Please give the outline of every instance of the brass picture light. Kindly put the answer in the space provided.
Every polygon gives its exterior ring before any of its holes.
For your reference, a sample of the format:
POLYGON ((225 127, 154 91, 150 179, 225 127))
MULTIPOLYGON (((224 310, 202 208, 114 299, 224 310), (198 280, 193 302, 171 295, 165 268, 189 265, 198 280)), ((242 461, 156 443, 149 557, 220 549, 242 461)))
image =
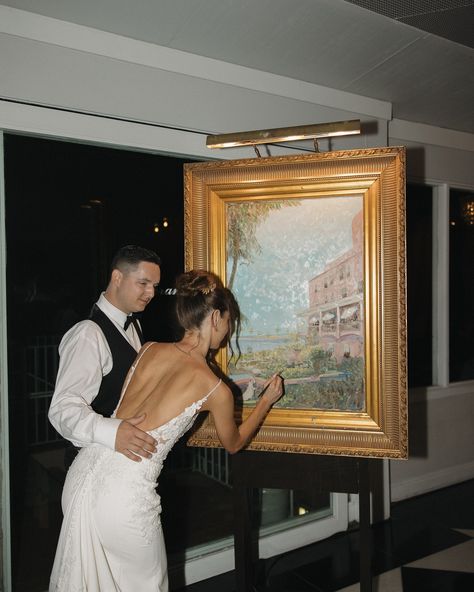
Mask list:
POLYGON ((254 146, 258 144, 270 144, 274 143, 331 137, 360 134, 360 120, 344 121, 279 128, 212 135, 207 136, 206 145, 209 148, 227 148, 241 146, 254 146))

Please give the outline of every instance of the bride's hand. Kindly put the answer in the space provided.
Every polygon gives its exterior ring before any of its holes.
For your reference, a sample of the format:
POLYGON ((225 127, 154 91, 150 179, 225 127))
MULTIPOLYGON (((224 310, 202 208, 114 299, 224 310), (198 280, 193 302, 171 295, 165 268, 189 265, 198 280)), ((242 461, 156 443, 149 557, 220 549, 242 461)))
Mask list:
POLYGON ((275 374, 267 381, 261 394, 261 398, 267 401, 271 406, 280 399, 283 394, 284 390, 283 385, 283 381, 282 377, 277 374, 275 374))

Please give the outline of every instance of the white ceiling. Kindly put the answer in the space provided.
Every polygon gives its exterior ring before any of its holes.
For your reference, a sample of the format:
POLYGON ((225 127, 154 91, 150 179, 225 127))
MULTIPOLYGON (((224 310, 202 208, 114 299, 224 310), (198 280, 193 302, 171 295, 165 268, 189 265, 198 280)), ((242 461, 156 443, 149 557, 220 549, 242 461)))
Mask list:
POLYGON ((393 106, 393 117, 463 131, 474 133, 474 50, 465 30, 471 30, 474 37, 474 3, 466 0, 429 0, 365 1, 365 5, 380 11, 389 4, 392 12, 390 17, 342 0, 25 0, 0 0, 0 4, 148 42, 373 98, 391 102, 393 106), (461 42, 455 42, 407 24, 408 21, 424 27, 420 9, 436 15, 436 30, 442 31, 443 17, 449 24, 449 37, 461 42), (396 6, 403 7, 403 20, 397 16, 396 6))

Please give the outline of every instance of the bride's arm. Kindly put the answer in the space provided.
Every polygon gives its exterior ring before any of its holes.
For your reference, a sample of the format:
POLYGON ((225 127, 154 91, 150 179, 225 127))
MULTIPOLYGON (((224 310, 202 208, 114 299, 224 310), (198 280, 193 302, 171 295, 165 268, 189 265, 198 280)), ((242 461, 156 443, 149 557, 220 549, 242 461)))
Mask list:
POLYGON ((234 399, 230 390, 226 385, 222 384, 214 394, 207 402, 205 408, 209 410, 213 417, 219 439, 222 444, 227 451, 232 454, 238 451, 246 445, 262 422, 273 404, 282 396, 283 390, 283 385, 281 377, 277 375, 270 379, 266 388, 258 400, 256 405, 248 417, 239 426, 235 423, 234 414, 234 399))

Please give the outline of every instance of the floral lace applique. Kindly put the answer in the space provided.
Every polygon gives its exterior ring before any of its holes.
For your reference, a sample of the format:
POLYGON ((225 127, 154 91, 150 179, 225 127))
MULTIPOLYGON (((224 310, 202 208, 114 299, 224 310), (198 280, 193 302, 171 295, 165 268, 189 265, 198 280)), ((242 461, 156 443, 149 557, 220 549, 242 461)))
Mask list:
POLYGON ((160 496, 156 493, 157 480, 162 469, 165 459, 176 442, 193 424, 203 404, 221 381, 203 398, 187 407, 181 414, 173 418, 165 424, 148 432, 158 441, 157 452, 149 459, 140 463, 143 467, 142 477, 145 482, 145 487, 142 480, 133 482, 134 519, 147 543, 153 539, 154 530, 161 525, 161 510, 160 496))

